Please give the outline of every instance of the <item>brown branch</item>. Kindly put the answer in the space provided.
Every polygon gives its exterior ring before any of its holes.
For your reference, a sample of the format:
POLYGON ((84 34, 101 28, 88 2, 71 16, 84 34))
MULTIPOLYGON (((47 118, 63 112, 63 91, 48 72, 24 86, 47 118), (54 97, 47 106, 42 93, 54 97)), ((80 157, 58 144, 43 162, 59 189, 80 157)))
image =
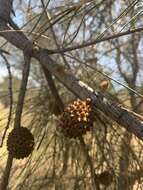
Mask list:
MULTIPOLYGON (((17 106, 16 111, 14 126, 14 128, 16 128, 20 127, 21 123, 21 118, 24 102, 24 100, 26 89, 27 84, 28 80, 30 65, 30 57, 28 55, 24 55, 25 62, 23 70, 23 74, 20 90, 17 106)), ((9 153, 8 157, 6 167, 3 175, 0 189, 5 190, 7 189, 8 183, 9 178, 11 169, 12 168, 13 158, 9 153)))
MULTIPOLYGON (((62 70, 60 66, 52 60, 45 50, 39 48, 39 50, 33 51, 32 57, 33 56, 34 57, 47 69, 65 86, 72 92, 82 99, 89 97, 93 100, 95 106, 95 110, 98 109, 115 121, 123 127, 135 135, 142 140, 143 140, 143 122, 141 121, 133 114, 129 112, 123 108, 113 103, 108 100, 100 98, 100 96, 92 89, 81 81, 76 78, 75 77, 75 76, 70 73, 65 71, 64 69, 62 70)), ((25 37, 25 39, 24 40, 20 34, 21 33, 15 33, 9 32, 11 33, 5 33, 5 35, 2 34, 4 38, 8 40, 11 43, 22 50, 25 46, 29 49, 28 50, 32 50, 33 46, 31 42, 25 37), (22 39, 22 42, 18 40, 22 39), (18 39, 17 37, 18 34, 18 39)), ((0 23, 0 31, 2 27, 3 28, 1 21, 0 23)), ((26 52, 31 54, 31 51, 26 52)), ((7 26, 6 30, 9 27, 7 26)), ((139 30, 142 31, 142 29, 139 30)))
POLYGON ((7 190, 8 183, 11 169, 13 161, 13 159, 11 155, 9 155, 7 161, 5 169, 3 175, 0 187, 1 190, 7 190))
POLYGON ((8 22, 10 18, 10 14, 12 11, 12 6, 13 0, 1 0, 0 3, 0 18, 7 22, 8 22))
POLYGON ((9 76, 9 96, 10 104, 9 111, 8 120, 4 131, 0 145, 1 148, 3 146, 3 142, 5 138, 7 131, 9 128, 11 120, 12 115, 13 101, 13 97, 12 82, 12 75, 9 62, 8 61, 6 57, 1 53, 0 53, 5 62, 5 64, 6 64, 9 76))
POLYGON ((131 29, 127 31, 111 35, 112 36, 107 36, 100 39, 98 39, 98 38, 89 42, 85 42, 79 45, 72 46, 72 47, 57 49, 53 50, 47 49, 48 50, 44 49, 46 50, 48 54, 64 53, 70 51, 72 51, 78 49, 79 49, 93 45, 106 41, 112 40, 123 36, 128 35, 139 32, 142 32, 143 31, 143 27, 139 27, 141 28, 131 29))
POLYGON ((122 107, 119 106, 115 103, 113 103, 106 99, 100 97, 100 94, 98 94, 91 88, 81 81, 74 77, 74 75, 70 74, 70 73, 63 70, 63 72, 61 69, 48 55, 45 51, 41 50, 40 52, 35 55, 34 55, 40 62, 42 64, 52 73, 56 76, 58 80, 66 86, 66 87, 80 98, 83 99, 90 97, 93 101, 95 108, 95 110, 98 109, 122 126, 128 130, 130 132, 134 134, 139 138, 143 140, 143 122, 137 117, 132 113, 122 107))
POLYGON ((24 51, 24 52, 26 51, 27 52, 31 52, 33 48, 33 43, 29 41, 27 37, 20 32, 12 30, 6 23, 7 22, 3 21, 0 17, 0 36, 4 37, 6 40, 18 48, 24 51))
MULTIPOLYGON (((46 8, 47 8, 47 4, 45 7, 44 1, 42 0, 41 1, 43 9, 43 13, 45 14, 46 18, 47 22, 48 21, 50 28, 51 34, 53 38, 53 40, 55 44, 57 49, 61 48, 60 47, 59 43, 58 42, 56 35, 54 31, 53 25, 52 25, 48 14, 47 13, 46 8)), ((66 62, 66 57, 65 59, 64 53, 61 53, 61 56, 64 62, 69 69, 71 67, 69 66, 67 60, 66 62)))
POLYGON ((57 104, 60 111, 61 113, 64 109, 64 105, 61 99, 57 89, 53 80, 51 73, 43 66, 43 70, 48 84, 51 91, 55 99, 56 104, 57 104))
MULTIPOLYGON (((61 99, 57 89, 55 85, 54 81, 52 77, 52 75, 43 65, 43 70, 47 81, 50 89, 55 99, 56 105, 58 106, 60 113, 64 110, 64 105, 61 99)), ((59 47, 59 44, 58 44, 56 36, 52 25, 49 17, 46 10, 48 5, 48 4, 45 5, 43 0, 41 0, 41 2, 43 9, 43 15, 44 13, 49 24, 51 33, 53 37, 54 41, 56 45, 56 47, 60 48, 59 47)), ((62 57, 64 62, 68 65, 65 58, 63 54, 61 54, 62 57)))
POLYGON ((16 115, 14 124, 14 128, 19 127, 20 127, 21 123, 21 119, 24 102, 24 99, 26 91, 27 83, 28 83, 28 79, 30 68, 30 57, 28 55, 24 55, 24 59, 25 63, 23 66, 23 75, 21 84, 20 91, 19 95, 18 100, 16 111, 16 115))

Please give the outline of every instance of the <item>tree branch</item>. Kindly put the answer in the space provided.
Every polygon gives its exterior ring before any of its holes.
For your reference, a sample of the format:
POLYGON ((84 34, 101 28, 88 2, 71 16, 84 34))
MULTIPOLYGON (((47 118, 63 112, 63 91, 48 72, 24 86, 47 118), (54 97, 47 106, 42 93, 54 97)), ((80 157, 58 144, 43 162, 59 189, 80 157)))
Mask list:
POLYGON ((64 48, 58 49, 60 48, 53 50, 47 49, 47 51, 49 54, 64 53, 69 51, 73 51, 74 50, 83 48, 89 46, 93 45, 106 41, 112 40, 123 36, 128 35, 139 32, 143 31, 143 27, 139 27, 141 28, 132 29, 128 29, 130 30, 124 32, 118 33, 108 36, 102 37, 104 38, 98 39, 98 38, 89 42, 84 42, 84 43, 73 46, 72 47, 64 48))
POLYGON ((8 22, 10 18, 10 14, 12 11, 12 6, 13 0, 0 0, 0 18, 7 22, 8 22))
POLYGON ((29 41, 27 37, 21 32, 19 32, 15 31, 8 26, 5 21, 0 18, 0 36, 4 37, 6 40, 18 48, 24 51, 25 53, 25 51, 30 53, 32 51, 33 47, 33 43, 29 41))
POLYGON ((64 105, 61 99, 57 89, 53 80, 51 73, 43 66, 43 71, 45 75, 45 77, 49 86, 50 89, 54 97, 56 103, 59 108, 60 112, 63 112, 64 108, 64 105))
POLYGON ((9 93, 10 97, 9 95, 10 104, 9 111, 8 120, 4 131, 0 145, 1 148, 3 146, 3 142, 5 138, 7 131, 9 128, 12 116, 13 102, 13 96, 12 81, 12 75, 9 62, 8 61, 6 57, 1 53, 0 54, 1 56, 4 60, 7 67, 8 72, 9 76, 9 93))
POLYGON ((98 109, 122 126, 135 135, 139 138, 143 140, 143 121, 132 112, 106 99, 101 97, 101 95, 97 93, 91 88, 81 81, 74 77, 71 73, 67 72, 55 63, 49 56, 45 51, 42 50, 40 51, 34 55, 40 62, 42 64, 52 73, 56 76, 55 77, 71 91, 79 97, 79 98, 84 99, 88 97, 91 98, 95 107, 95 110, 98 109))
MULTIPOLYGON (((28 80, 30 65, 30 57, 28 55, 24 55, 25 62, 23 71, 23 75, 21 84, 19 96, 16 110, 15 120, 14 124, 14 128, 17 128, 21 126, 21 118, 24 102, 24 100, 26 89, 27 84, 28 80)), ((1 184, 0 189, 5 190, 7 189, 9 177, 10 176, 10 172, 12 167, 13 159, 13 158, 9 153, 8 157, 6 167, 3 175, 1 184)))
MULTIPOLYGON (((81 81, 74 77, 71 73, 66 71, 60 66, 52 60, 46 51, 40 48, 39 49, 37 48, 35 52, 34 50, 32 55, 31 52, 33 49, 33 45, 27 38, 23 38, 23 34, 21 37, 20 33, 14 32, 8 32, 10 33, 4 32, 6 33, 2 33, 3 37, 9 41, 11 43, 22 50, 25 50, 25 46, 30 50, 26 52, 30 54, 30 55, 34 57, 46 68, 65 86, 71 91, 79 97, 79 98, 84 99, 88 97, 90 97, 93 101, 95 108, 95 110, 98 109, 115 121, 130 132, 132 133, 142 140, 143 140, 143 122, 131 112, 127 110, 104 98, 102 98, 91 88, 81 81)), ((1 22, 0 23, 0 30, 5 28, 7 31, 8 27, 3 26, 1 22)))

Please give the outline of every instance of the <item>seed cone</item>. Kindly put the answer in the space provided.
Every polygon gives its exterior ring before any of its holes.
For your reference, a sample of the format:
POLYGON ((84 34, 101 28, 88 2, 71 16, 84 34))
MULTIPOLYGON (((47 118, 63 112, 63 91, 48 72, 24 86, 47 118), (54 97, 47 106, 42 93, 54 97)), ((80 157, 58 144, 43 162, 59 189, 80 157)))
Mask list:
POLYGON ((80 136, 86 134, 86 132, 90 130, 93 124, 93 113, 92 104, 90 99, 88 99, 84 101, 80 100, 75 101, 71 104, 68 105, 65 109, 60 118, 60 121, 58 126, 58 130, 62 133, 64 134, 64 136, 71 138, 75 138, 80 136))
POLYGON ((23 127, 18 127, 20 128, 14 128, 10 133, 8 136, 7 144, 7 148, 9 152, 10 155, 12 155, 12 157, 18 159, 22 159, 29 156, 33 150, 34 148, 34 138, 32 134, 27 128, 23 127))
POLYGON ((98 175, 98 179, 99 183, 105 186, 109 186, 113 181, 113 173, 112 173, 109 171, 105 171, 99 174, 98 175))

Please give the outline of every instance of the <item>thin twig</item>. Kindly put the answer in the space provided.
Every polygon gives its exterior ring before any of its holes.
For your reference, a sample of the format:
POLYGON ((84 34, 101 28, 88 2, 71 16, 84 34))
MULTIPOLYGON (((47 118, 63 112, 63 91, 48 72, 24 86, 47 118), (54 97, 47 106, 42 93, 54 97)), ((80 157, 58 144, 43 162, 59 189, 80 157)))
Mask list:
POLYGON ((10 155, 8 155, 8 157, 5 169, 3 175, 1 184, 0 189, 3 190, 7 190, 8 183, 11 169, 13 161, 13 157, 10 155))
POLYGON ((97 176, 96 176, 93 164, 90 156, 89 155, 88 151, 86 147, 86 145, 82 136, 78 138, 80 139, 79 140, 83 151, 86 157, 88 164, 90 168, 91 177, 92 181, 92 189, 95 190, 100 190, 100 188, 99 184, 97 180, 97 176))
POLYGON ((50 89, 52 93, 59 108, 61 112, 64 110, 64 105, 61 99, 57 89, 53 80, 51 73, 43 66, 42 66, 44 73, 50 89))
POLYGON ((112 40, 123 36, 128 35, 139 32, 143 31, 143 27, 141 27, 134 29, 130 29, 124 32, 118 33, 108 36, 104 37, 100 39, 96 39, 89 42, 85 42, 79 45, 72 46, 72 47, 57 49, 53 50, 47 49, 47 50, 45 48, 45 52, 46 50, 49 55, 50 54, 63 53, 70 51, 74 51, 73 50, 79 49, 93 45, 106 41, 112 40))
POLYGON ((20 90, 19 96, 18 99, 17 107, 16 112, 15 123, 14 127, 20 127, 21 121, 21 117, 24 103, 24 99, 26 91, 26 90, 28 79, 30 68, 30 57, 28 55, 24 55, 25 64, 23 66, 23 76, 21 85, 20 90))
MULTIPOLYGON (((26 90, 28 79, 30 67, 30 57, 28 55, 24 55, 25 62, 23 70, 23 75, 21 84, 20 91, 19 95, 18 100, 16 111, 14 126, 14 128, 16 128, 20 127, 21 123, 21 119, 24 102, 24 99, 26 91, 26 90)), ((9 153, 8 157, 6 167, 2 178, 1 187, 0 189, 5 190, 7 189, 10 173, 12 167, 13 159, 13 158, 9 153)))
POLYGON ((10 65, 6 57, 2 54, 1 55, 4 60, 6 64, 9 76, 9 93, 10 105, 8 119, 4 132, 4 134, 3 134, 0 146, 1 148, 3 146, 3 142, 5 138, 7 131, 9 128, 10 123, 12 115, 13 101, 13 97, 12 82, 12 76, 11 72, 10 65))

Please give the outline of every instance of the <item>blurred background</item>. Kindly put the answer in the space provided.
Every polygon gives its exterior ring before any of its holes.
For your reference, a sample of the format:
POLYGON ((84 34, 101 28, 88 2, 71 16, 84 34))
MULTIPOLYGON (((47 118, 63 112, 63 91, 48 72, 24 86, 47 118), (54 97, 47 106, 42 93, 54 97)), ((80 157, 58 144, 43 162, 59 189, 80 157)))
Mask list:
MULTIPOLYGON (((101 40, 101 38, 141 27, 143 27, 143 2, 138 0, 50 0, 15 0, 13 4, 13 9, 14 13, 11 17, 29 39, 43 48, 52 50, 65 49, 65 51, 50 55, 55 61, 65 69, 97 91, 101 90, 101 85, 103 81, 107 81, 109 85, 103 93, 109 100, 141 115, 143 114, 143 99, 141 96, 143 93, 143 55, 142 51, 143 45, 143 41, 142 32, 126 35, 92 45, 70 51, 66 50, 67 47, 74 47, 80 44, 85 44, 96 39, 101 40)), ((40 65, 35 59, 32 59, 30 73, 22 118, 22 125, 29 128, 33 134, 35 139, 35 148, 31 156, 23 160, 14 160, 10 178, 9 187, 10 190, 93 190, 91 179, 91 165, 94 170, 101 190, 139 190, 143 189, 143 142, 135 137, 105 115, 101 113, 94 121, 93 131, 87 133, 84 137, 85 144, 81 144, 78 139, 69 139, 58 133, 56 126, 59 118, 59 114, 56 100, 52 94, 40 65)), ((11 131, 13 124, 16 105, 20 86, 24 60, 21 51, 17 49, 1 37, 0 40, 0 47, 7 52, 0 52, 0 137, 1 142, 10 111, 11 109, 11 114, 10 127, 7 134, 11 131)), ((56 87, 65 106, 77 98, 53 76, 56 87)), ((3 145, 0 149, 0 173, 3 173, 7 157, 7 152, 6 147, 7 135, 3 145)))

